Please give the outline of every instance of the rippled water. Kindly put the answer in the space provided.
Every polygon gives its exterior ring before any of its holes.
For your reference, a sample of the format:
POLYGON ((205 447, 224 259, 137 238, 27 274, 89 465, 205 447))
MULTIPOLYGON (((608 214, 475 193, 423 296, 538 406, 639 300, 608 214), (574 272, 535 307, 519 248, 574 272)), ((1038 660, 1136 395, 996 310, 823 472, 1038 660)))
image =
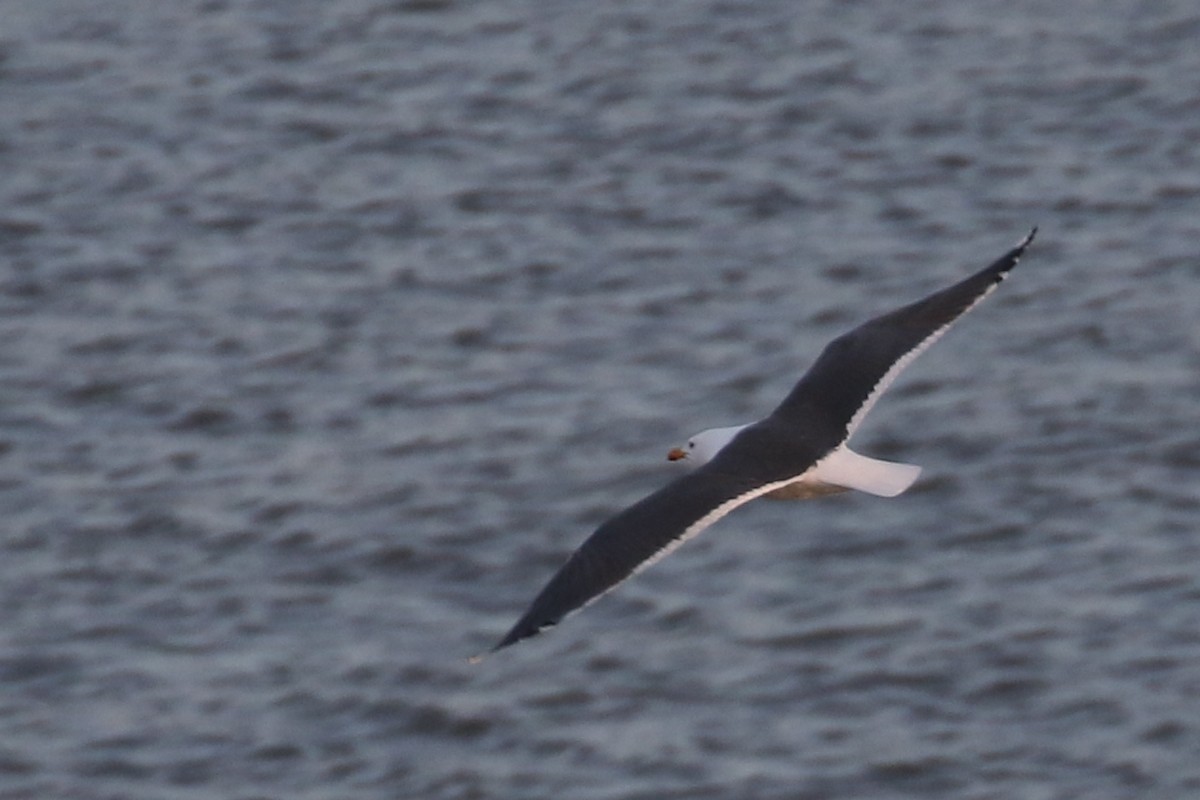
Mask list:
POLYGON ((1200 13, 1193 2, 919 2, 489 3, 387 0, 9 0, 0 12, 0 798, 1183 798, 1200 792, 1200 542, 1197 531, 1200 257, 1200 13), (1009 283, 906 373, 855 440, 863 452, 923 464, 923 482, 895 501, 851 494, 803 504, 753 503, 555 631, 471 667, 464 658, 495 642, 569 551, 600 521, 671 477, 664 451, 698 429, 751 420, 770 410, 830 336, 986 264, 1037 223, 1042 234, 1009 283))

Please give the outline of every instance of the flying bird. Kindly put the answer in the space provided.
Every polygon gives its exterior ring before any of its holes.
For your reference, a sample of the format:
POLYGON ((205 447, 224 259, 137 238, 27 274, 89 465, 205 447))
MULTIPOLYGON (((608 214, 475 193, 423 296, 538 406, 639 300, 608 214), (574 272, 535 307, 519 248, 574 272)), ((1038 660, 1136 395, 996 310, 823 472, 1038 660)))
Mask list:
POLYGON ((777 408, 761 420, 750 424, 703 431, 668 453, 668 460, 686 462, 695 468, 607 520, 571 555, 491 652, 499 650, 545 630, 667 554, 738 507, 760 496, 803 498, 852 489, 883 497, 894 497, 912 486, 921 471, 917 466, 874 459, 852 451, 846 444, 883 392, 908 365, 997 287, 1019 260, 1037 232, 1036 226, 1019 244, 983 270, 947 288, 867 322, 830 342, 777 408))

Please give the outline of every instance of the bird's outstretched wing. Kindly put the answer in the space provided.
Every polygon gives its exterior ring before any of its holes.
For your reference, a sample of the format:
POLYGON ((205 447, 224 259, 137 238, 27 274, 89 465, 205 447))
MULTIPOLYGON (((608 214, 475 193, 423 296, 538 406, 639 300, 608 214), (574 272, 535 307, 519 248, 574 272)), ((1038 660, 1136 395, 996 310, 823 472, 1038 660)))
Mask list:
POLYGON ((1035 227, 1019 244, 986 268, 954 285, 901 308, 872 319, 829 343, 816 361, 770 417, 796 424, 810 424, 814 418, 843 432, 842 440, 852 435, 878 398, 903 370, 958 320, 994 290, 1016 264, 1036 234, 1035 227))
POLYGON ((658 560, 739 506, 787 482, 763 483, 736 477, 721 469, 719 461, 715 461, 670 483, 606 521, 575 551, 537 596, 524 614, 492 650, 499 650, 555 625, 568 614, 591 602, 635 573, 658 560))

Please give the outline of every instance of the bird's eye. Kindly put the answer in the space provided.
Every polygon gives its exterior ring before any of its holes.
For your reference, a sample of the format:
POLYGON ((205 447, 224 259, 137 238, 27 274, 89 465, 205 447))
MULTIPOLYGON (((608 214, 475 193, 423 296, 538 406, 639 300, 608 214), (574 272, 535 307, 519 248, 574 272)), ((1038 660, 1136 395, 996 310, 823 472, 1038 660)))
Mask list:
POLYGON ((695 446, 693 441, 689 441, 688 444, 688 448, 690 449, 694 449, 694 445, 695 446))

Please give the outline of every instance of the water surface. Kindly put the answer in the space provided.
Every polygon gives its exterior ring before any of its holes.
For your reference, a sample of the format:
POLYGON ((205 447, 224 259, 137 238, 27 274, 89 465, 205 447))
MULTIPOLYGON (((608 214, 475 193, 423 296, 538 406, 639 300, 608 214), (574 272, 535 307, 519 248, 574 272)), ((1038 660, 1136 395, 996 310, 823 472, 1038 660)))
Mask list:
POLYGON ((1200 160, 1200 15, 1192 3, 1010 2, 1001 16, 983 3, 554 3, 53 0, 6 3, 0 28, 0 634, 0 796, 8 798, 969 798, 1181 798, 1200 791, 1200 547, 1196 535, 1200 160), (905 374, 855 439, 861 451, 925 466, 922 483, 895 501, 847 495, 806 504, 753 503, 555 631, 472 667, 464 658, 494 643, 566 555, 602 520, 670 478, 665 451, 699 429, 748 421, 769 411, 831 336, 987 264, 1038 223, 1042 234, 1010 281, 905 374))

